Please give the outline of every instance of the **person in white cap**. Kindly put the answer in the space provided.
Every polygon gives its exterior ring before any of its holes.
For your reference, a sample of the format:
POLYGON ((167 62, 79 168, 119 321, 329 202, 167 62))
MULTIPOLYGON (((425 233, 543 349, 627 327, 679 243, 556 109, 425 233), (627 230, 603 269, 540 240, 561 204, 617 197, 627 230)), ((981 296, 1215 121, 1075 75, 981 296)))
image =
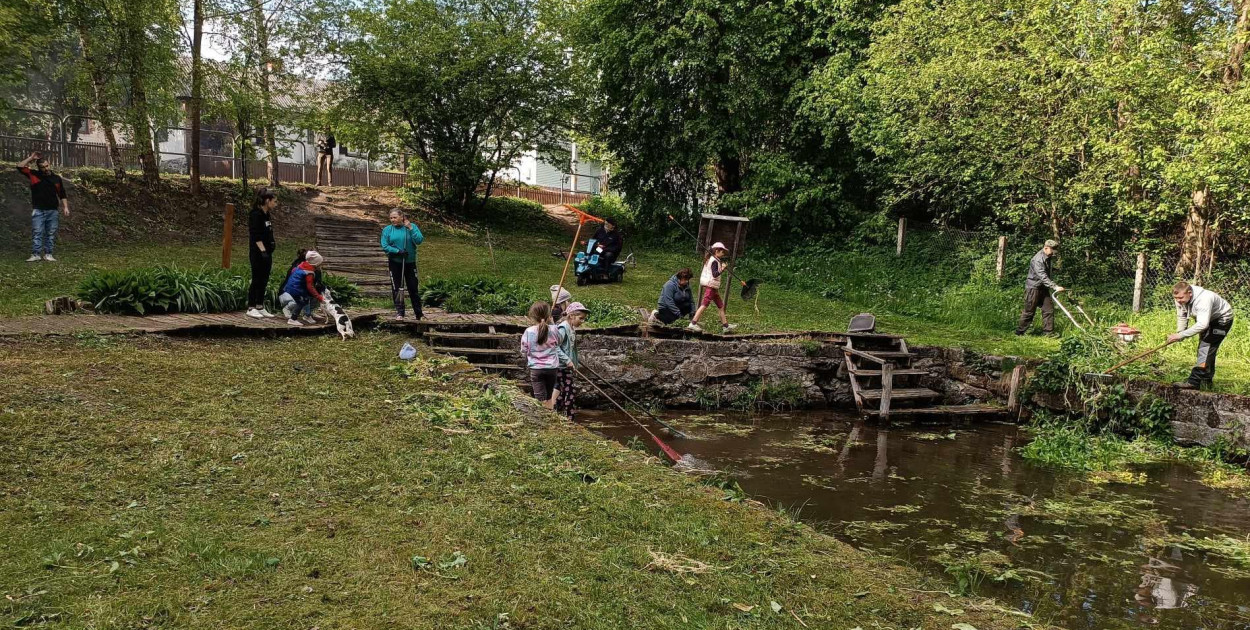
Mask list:
POLYGON ((711 248, 711 253, 706 260, 701 273, 700 282, 703 291, 699 306, 691 320, 687 330, 703 332, 698 323, 707 306, 711 303, 716 303, 724 332, 730 332, 736 327, 728 323, 724 303, 718 291, 721 285, 721 277, 730 267, 722 261, 728 250, 722 242, 717 241, 711 248))
POLYGON ((552 297, 552 301, 554 305, 552 309, 552 321, 556 323, 560 322, 566 313, 572 299, 570 292, 565 288, 560 285, 551 285, 550 290, 552 297))
POLYGON ((279 298, 279 303, 288 319, 287 324, 298 327, 303 325, 297 318, 313 298, 324 304, 325 299, 315 286, 315 276, 319 268, 324 262, 324 257, 314 250, 309 250, 305 257, 305 261, 296 266, 286 280, 279 298))

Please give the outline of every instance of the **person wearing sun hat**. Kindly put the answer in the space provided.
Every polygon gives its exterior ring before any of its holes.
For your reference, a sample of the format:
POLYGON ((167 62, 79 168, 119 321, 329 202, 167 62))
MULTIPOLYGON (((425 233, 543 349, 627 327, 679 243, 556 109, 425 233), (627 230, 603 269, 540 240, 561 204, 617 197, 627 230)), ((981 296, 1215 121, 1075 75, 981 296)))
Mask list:
POLYGON ((710 249, 710 254, 704 264, 700 278, 702 293, 700 304, 686 329, 702 333, 702 328, 697 324, 708 305, 714 303, 717 307, 724 332, 731 332, 735 327, 728 323, 724 303, 719 293, 721 285, 721 276, 728 270, 729 265, 724 263, 723 259, 728 251, 722 242, 717 241, 710 249))
POLYGON ((559 323, 566 313, 569 305, 572 300, 570 292, 565 288, 560 285, 551 285, 550 290, 553 304, 551 316, 553 322, 559 323))
POLYGON ((557 412, 562 413, 571 421, 575 416, 575 390, 574 369, 580 365, 576 347, 576 329, 584 323, 588 310, 581 302, 571 302, 564 311, 565 318, 556 326, 560 366, 557 376, 557 399, 554 407, 557 412))

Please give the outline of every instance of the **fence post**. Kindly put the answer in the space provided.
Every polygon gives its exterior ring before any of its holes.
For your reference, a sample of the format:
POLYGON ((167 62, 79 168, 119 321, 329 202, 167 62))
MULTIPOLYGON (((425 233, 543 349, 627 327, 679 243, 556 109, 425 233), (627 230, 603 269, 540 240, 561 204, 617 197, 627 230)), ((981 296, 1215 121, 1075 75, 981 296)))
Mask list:
POLYGON ((901 256, 904 247, 906 228, 906 218, 900 216, 898 224, 897 239, 896 256, 901 256))
POLYGON ((1005 253, 1007 240, 1007 236, 1000 236, 998 240, 998 246, 996 262, 996 278, 1001 281, 1004 273, 1005 259, 1005 253))
POLYGON ((1136 270, 1133 293, 1132 309, 1135 314, 1141 311, 1146 267, 1146 252, 1139 252, 1137 257, 1136 270))
POLYGON ((371 186, 370 180, 371 160, 371 151, 368 151, 366 157, 366 167, 365 171, 366 187, 371 186))
POLYGON ((232 231, 234 219, 234 212, 235 208, 233 203, 227 203, 225 207, 225 212, 223 232, 222 261, 222 269, 229 269, 231 266, 232 231))
POLYGON ((881 365, 881 374, 882 386, 878 414, 880 419, 887 420, 890 414, 893 380, 893 363, 886 362, 881 365))

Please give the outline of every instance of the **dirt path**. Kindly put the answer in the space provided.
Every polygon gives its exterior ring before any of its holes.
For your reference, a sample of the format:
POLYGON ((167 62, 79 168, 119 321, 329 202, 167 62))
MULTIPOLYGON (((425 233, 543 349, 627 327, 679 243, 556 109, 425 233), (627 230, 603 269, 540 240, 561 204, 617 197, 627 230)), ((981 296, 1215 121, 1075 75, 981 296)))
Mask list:
POLYGON ((390 209, 401 205, 401 201, 394 190, 379 188, 311 188, 313 195, 307 198, 306 203, 310 214, 320 217, 330 217, 349 220, 384 222, 390 209))
POLYGON ((543 206, 545 212, 549 216, 563 226, 569 234, 575 233, 578 225, 578 217, 576 213, 567 209, 564 205, 558 204, 549 204, 543 206))

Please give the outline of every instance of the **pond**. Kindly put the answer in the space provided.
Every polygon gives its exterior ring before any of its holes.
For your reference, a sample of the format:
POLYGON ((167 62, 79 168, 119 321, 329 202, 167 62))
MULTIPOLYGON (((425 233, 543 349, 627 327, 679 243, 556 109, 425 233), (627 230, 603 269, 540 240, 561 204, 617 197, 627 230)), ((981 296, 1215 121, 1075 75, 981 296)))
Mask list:
MULTIPOLYGON (((1132 484, 1091 482, 1085 476, 1032 464, 1017 453, 1029 436, 1015 425, 991 424, 876 428, 844 413, 820 411, 755 415, 665 413, 664 419, 690 435, 668 443, 737 481, 746 495, 792 514, 856 547, 893 558, 944 579, 951 590, 990 596, 1044 621, 1071 629, 1144 628, 1250 630, 1250 502, 1200 484, 1196 473, 1182 463, 1145 466, 1132 484)), ((584 411, 578 419, 592 430, 617 441, 656 451, 644 433, 623 414, 584 411)))

